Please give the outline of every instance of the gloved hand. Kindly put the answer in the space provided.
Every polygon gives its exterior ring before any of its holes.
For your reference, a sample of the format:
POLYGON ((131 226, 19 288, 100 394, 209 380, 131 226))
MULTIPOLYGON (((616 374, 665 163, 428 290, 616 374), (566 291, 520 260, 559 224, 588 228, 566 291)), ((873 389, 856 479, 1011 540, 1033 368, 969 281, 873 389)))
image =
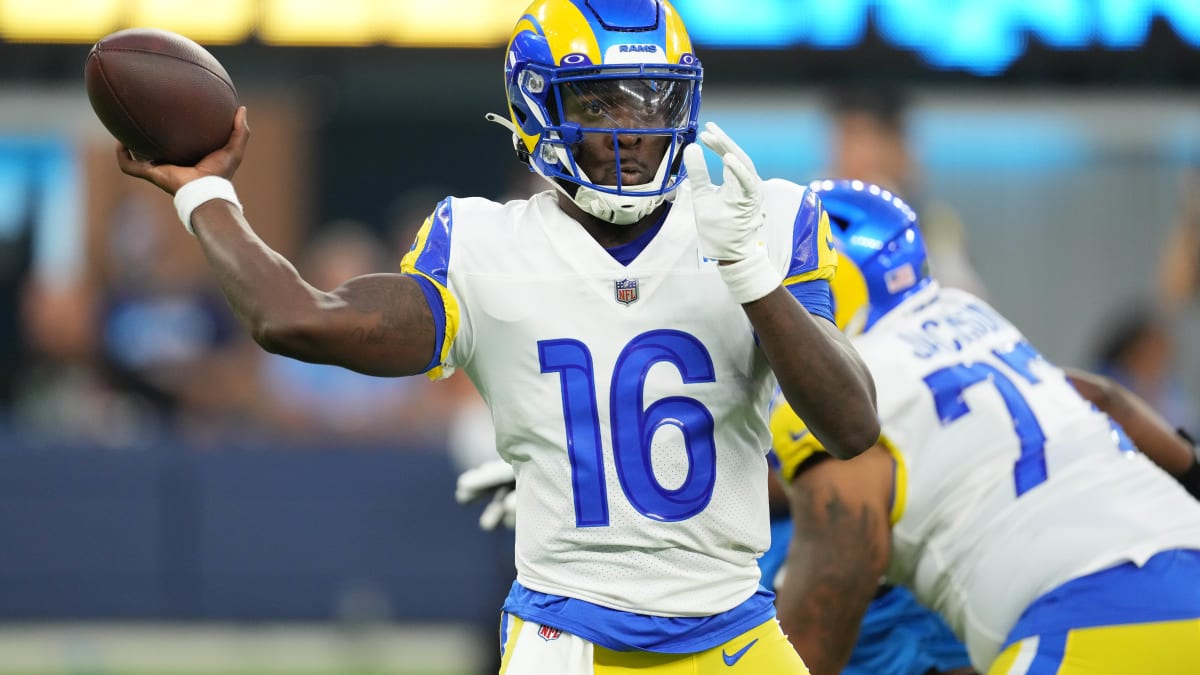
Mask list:
POLYGON ((455 496, 458 503, 464 504, 491 496, 490 501, 484 509, 479 520, 481 528, 488 531, 494 530, 502 523, 509 529, 515 527, 516 507, 515 477, 510 464, 498 459, 477 466, 464 472, 458 477, 455 496))
POLYGON ((723 163, 723 183, 719 185, 712 184, 702 149, 696 144, 690 145, 683 150, 688 181, 693 191, 696 226, 702 242, 702 252, 706 257, 720 261, 735 262, 750 257, 756 247, 758 230, 762 222, 762 183, 750 158, 716 124, 709 122, 699 136, 700 142, 719 155, 723 163))
POLYGON ((703 256, 723 262, 718 268, 736 301, 743 304, 756 300, 768 294, 781 284, 782 276, 771 264, 760 241, 760 230, 763 223, 762 201, 762 181, 746 153, 717 125, 710 122, 699 135, 699 141, 722 157, 724 181, 719 186, 712 183, 701 148, 694 143, 683 150, 688 182, 692 189, 694 216, 703 256))

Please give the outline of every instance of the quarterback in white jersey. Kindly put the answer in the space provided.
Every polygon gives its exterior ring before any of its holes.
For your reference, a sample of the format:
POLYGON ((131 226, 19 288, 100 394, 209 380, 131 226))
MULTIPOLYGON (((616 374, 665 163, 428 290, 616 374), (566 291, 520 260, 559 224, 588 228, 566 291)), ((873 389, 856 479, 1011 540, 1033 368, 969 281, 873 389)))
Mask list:
POLYGON ((230 181, 246 146, 245 110, 239 111, 229 144, 190 168, 142 162, 117 149, 121 169, 173 193, 182 221, 197 237, 232 307, 264 348, 300 359, 340 365, 374 375, 444 374, 462 367, 491 407, 499 451, 517 474, 517 580, 504 607, 502 672, 508 675, 592 675, 633 667, 659 673, 802 673, 806 670, 777 625, 771 594, 759 590, 755 558, 767 547, 767 402, 776 383, 831 452, 846 459, 867 450, 879 436, 870 375, 832 320, 829 286, 837 262, 827 218, 814 194, 792 183, 760 180, 749 157, 715 125, 698 128, 702 71, 680 16, 666 0, 536 0, 518 20, 504 58, 509 117, 488 116, 508 129, 518 156, 555 189, 529 199, 501 204, 478 198, 448 198, 435 208, 397 274, 364 275, 326 293, 312 287, 250 230, 230 181), (720 156, 724 181, 714 186, 698 141, 720 156))
MULTIPOLYGON (((1138 451, 1119 425, 1081 396, 1063 371, 1045 360, 1009 321, 973 294, 941 287, 929 277, 915 213, 887 191, 854 180, 814 183, 828 210, 843 253, 834 295, 837 312, 855 336, 854 343, 875 377, 882 432, 879 447, 848 463, 821 462, 820 446, 784 402, 773 411, 772 430, 784 477, 791 484, 796 536, 780 596, 780 620, 814 673, 837 672, 881 573, 890 582, 910 587, 922 603, 939 612, 967 646, 974 668, 987 673, 1200 673, 1200 506, 1174 478, 1138 451), (840 585, 846 586, 843 607, 827 607, 840 585), (806 630, 811 624, 820 624, 834 636, 806 630)), ((1191 449, 1168 429, 1173 451, 1186 457, 1191 449)))

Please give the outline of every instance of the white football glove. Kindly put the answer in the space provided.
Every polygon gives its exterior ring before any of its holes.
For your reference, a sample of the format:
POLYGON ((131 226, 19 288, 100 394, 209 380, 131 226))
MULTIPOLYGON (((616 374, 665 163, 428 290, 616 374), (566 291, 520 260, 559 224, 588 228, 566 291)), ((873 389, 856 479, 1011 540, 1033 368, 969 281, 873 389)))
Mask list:
POLYGON ((458 503, 464 504, 491 496, 480 517, 480 528, 489 531, 494 530, 502 523, 509 529, 515 527, 516 509, 515 476, 510 464, 498 459, 485 463, 464 472, 458 477, 455 496, 458 503))
POLYGON ((763 297, 780 285, 783 277, 770 264, 760 240, 760 230, 763 222, 762 201, 762 181, 746 153, 716 124, 709 122, 699 136, 700 142, 722 157, 723 181, 721 185, 712 184, 701 147, 693 143, 683 150, 688 182, 692 189, 696 227, 701 241, 701 251, 705 257, 728 263, 718 267, 736 301, 743 304, 763 297))

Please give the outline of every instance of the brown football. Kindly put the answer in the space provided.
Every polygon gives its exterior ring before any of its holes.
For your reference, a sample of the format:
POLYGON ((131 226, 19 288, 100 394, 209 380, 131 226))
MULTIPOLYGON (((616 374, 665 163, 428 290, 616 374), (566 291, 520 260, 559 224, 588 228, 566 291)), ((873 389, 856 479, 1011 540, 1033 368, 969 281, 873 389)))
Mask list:
POLYGON ((151 28, 133 28, 112 33, 96 43, 87 57, 85 68, 85 85, 92 108, 104 126, 138 158, 190 167, 226 143, 231 133, 238 102, 236 90, 226 70, 209 52, 193 41, 177 33, 151 28))

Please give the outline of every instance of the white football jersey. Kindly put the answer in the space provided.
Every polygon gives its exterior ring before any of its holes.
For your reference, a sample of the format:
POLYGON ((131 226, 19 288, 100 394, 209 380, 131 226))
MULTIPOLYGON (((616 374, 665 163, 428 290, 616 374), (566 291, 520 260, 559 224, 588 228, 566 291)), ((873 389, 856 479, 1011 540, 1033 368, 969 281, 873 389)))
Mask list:
POLYGON ((1043 359, 1014 326, 976 296, 931 284, 896 308, 853 342, 874 375, 884 438, 897 458, 896 514, 888 579, 911 587, 921 602, 941 613, 966 644, 975 668, 985 672, 1020 615, 1035 599, 1065 582, 1126 561, 1141 564, 1157 552, 1174 548, 1200 548, 1200 506, 1169 476, 1136 451, 1109 419, 1078 395, 1061 370, 1043 359))
MULTIPOLYGON (((681 188, 660 230, 628 266, 619 263, 557 205, 554 191, 503 204, 477 198, 445 200, 422 230, 402 269, 426 275, 443 288, 447 345, 435 375, 463 367, 490 406, 500 455, 512 464, 517 477, 516 563, 519 583, 535 591, 585 600, 605 607, 661 617, 709 616, 731 609, 755 594, 759 576, 755 561, 769 544, 765 451, 770 447, 766 413, 775 380, 742 308, 731 297, 713 262, 701 254, 688 187, 681 188)), ((827 220, 812 194, 789 182, 767 181, 762 243, 788 283, 830 278, 836 266, 827 220)))

